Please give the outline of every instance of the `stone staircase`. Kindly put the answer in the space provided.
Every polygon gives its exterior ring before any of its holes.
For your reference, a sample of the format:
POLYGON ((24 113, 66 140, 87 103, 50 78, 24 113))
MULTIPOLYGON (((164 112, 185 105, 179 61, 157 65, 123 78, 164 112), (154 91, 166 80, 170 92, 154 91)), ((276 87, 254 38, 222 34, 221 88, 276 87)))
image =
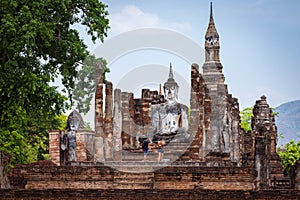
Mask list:
POLYGON ((153 189, 154 175, 154 173, 153 172, 133 173, 124 172, 120 171, 116 171, 114 175, 114 187, 120 189, 153 189))
POLYGON ((147 161, 146 162, 140 161, 139 162, 133 161, 109 161, 102 164, 105 164, 103 165, 113 168, 117 173, 121 172, 129 174, 136 174, 151 173, 162 168, 169 166, 173 163, 171 162, 167 162, 147 161))
MULTIPOLYGON (((168 162, 173 162, 177 160, 187 151, 188 145, 187 143, 172 143, 172 142, 164 146, 165 153, 164 151, 163 161, 168 162)), ((125 161, 132 161, 139 162, 143 161, 143 152, 142 150, 136 151, 129 151, 123 150, 122 155, 122 160, 125 161)), ((148 161, 157 161, 158 155, 157 149, 155 148, 151 148, 148 153, 147 160, 148 161)))

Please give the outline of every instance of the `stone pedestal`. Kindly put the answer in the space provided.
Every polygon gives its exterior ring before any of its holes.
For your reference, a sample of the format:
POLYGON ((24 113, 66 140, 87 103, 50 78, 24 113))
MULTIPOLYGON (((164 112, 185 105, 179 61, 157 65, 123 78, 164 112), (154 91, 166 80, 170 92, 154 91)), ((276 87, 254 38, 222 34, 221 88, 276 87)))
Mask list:
POLYGON ((93 131, 82 130, 78 130, 76 134, 76 161, 81 162, 88 161, 92 161, 95 159, 93 158, 94 152, 94 135, 95 135, 93 131))

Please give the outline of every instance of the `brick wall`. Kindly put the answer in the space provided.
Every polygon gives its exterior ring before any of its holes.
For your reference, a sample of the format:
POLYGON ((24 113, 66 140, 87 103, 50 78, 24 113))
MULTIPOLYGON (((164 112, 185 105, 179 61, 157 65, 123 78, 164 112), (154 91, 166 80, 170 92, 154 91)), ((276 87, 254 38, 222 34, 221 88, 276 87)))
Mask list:
POLYGON ((60 131, 49 131, 49 150, 50 160, 55 163, 55 164, 60 165, 60 131))
MULTIPOLYGON (((221 189, 234 190, 238 189, 245 190, 250 190, 254 188, 253 183, 255 173, 252 169, 244 167, 215 167, 193 166, 170 166, 159 169, 155 171, 150 170, 146 173, 143 169, 151 167, 147 165, 136 167, 135 173, 125 172, 130 170, 133 166, 122 166, 122 173, 114 167, 102 166, 67 166, 45 165, 20 165, 14 168, 15 173, 13 177, 18 177, 18 181, 11 184, 14 188, 37 189, 57 189, 61 188, 68 189, 148 189, 193 189, 197 188, 204 189, 223 190, 221 189)), ((151 169, 159 168, 163 166, 155 165, 151 169)))
MULTIPOLYGON (((93 131, 83 130, 78 130, 76 134, 76 161, 82 162, 85 161, 92 161, 94 158, 94 138, 95 134, 93 131)), ((49 150, 50 160, 56 164, 56 165, 60 165, 61 161, 60 160, 60 140, 62 134, 64 134, 60 131, 50 131, 49 134, 49 150)))

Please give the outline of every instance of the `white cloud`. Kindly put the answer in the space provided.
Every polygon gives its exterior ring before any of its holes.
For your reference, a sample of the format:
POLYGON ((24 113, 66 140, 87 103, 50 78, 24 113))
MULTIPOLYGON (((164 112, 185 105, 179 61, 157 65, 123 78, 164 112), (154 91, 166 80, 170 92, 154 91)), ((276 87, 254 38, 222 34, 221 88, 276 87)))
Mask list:
POLYGON ((141 28, 159 28, 170 29, 182 32, 184 32, 192 30, 192 28, 191 24, 187 22, 185 23, 172 22, 165 20, 162 19, 154 13, 148 13, 143 11, 139 8, 134 5, 126 5, 121 12, 117 13, 112 13, 110 16, 110 22, 111 30, 110 34, 114 35, 117 34, 128 31, 141 28))

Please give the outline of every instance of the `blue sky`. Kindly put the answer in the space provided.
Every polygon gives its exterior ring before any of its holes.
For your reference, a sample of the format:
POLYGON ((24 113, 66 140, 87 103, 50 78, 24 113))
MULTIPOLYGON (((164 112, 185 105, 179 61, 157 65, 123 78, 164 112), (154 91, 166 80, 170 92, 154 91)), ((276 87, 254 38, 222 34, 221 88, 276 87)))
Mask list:
MULTIPOLYGON (((239 99, 240 109, 254 105, 255 101, 263 95, 267 95, 267 100, 270 106, 276 107, 283 103, 300 99, 299 87, 300 83, 300 55, 299 51, 300 41, 300 0, 254 0, 250 1, 230 0, 213 0, 213 11, 216 27, 220 36, 221 50, 221 60, 226 83, 231 94, 239 99)), ((129 31, 145 28, 157 28, 171 30, 183 35, 192 40, 202 48, 204 47, 204 36, 208 25, 209 15, 209 1, 205 0, 147 0, 104 0, 108 7, 111 29, 104 45, 112 39, 129 31)), ((177 76, 182 75, 189 83, 190 63, 169 52, 164 52, 157 49, 142 49, 122 56, 109 65, 111 72, 108 77, 118 88, 123 86, 117 83, 130 71, 139 66, 146 66, 151 64, 151 59, 157 65, 168 67, 171 61, 177 76)), ((81 33, 92 52, 103 44, 98 43, 94 44, 88 41, 85 35, 81 33)), ((179 90, 181 95, 189 96, 189 92, 184 89, 179 90)), ((199 58, 203 56, 203 52, 199 52, 199 58)), ((119 47, 112 46, 111 51, 119 47)))

